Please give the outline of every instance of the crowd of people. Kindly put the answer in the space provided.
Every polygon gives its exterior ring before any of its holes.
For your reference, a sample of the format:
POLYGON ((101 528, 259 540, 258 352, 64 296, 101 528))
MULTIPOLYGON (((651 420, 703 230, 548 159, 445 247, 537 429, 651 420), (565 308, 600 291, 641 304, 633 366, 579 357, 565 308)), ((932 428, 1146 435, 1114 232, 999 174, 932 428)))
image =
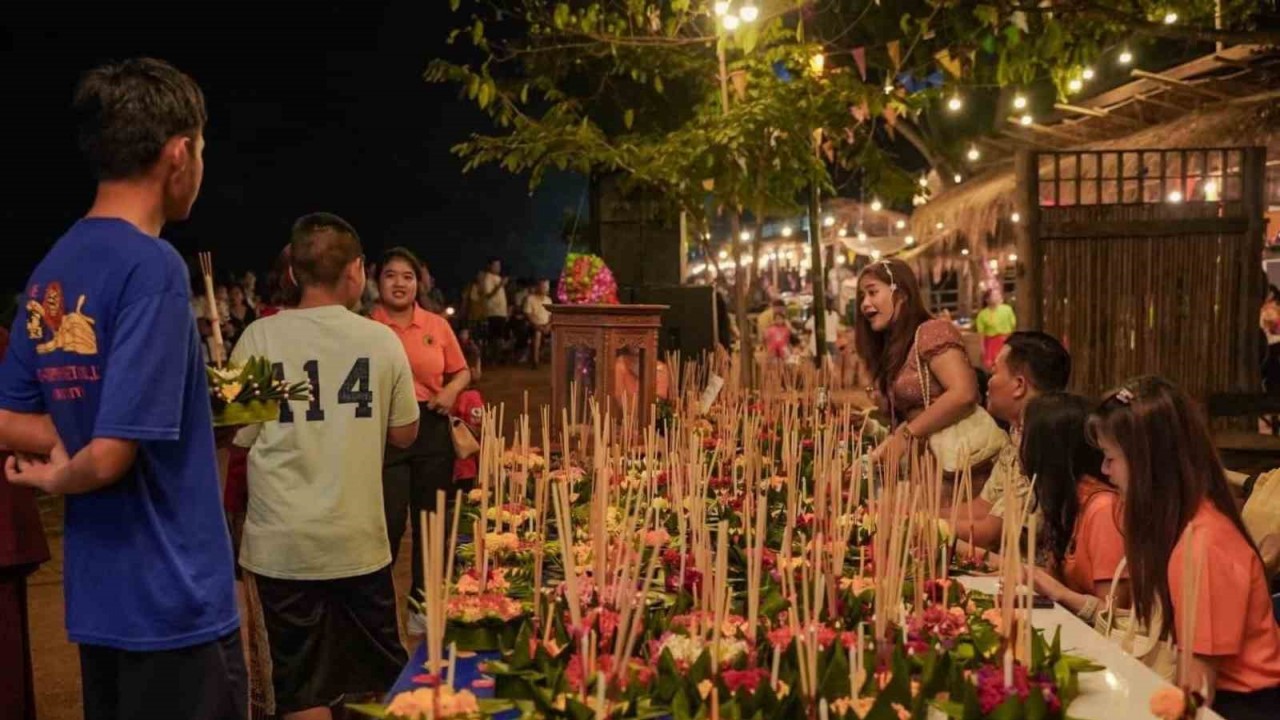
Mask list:
MULTIPOLYGON (((1228 720, 1272 718, 1280 704, 1280 637, 1271 587, 1280 563, 1273 536, 1277 529, 1265 522, 1246 525, 1245 516, 1273 516, 1276 510, 1243 505, 1229 485, 1201 412, 1173 383, 1158 377, 1129 378, 1098 402, 1067 393, 1072 359, 1060 341, 1042 332, 1013 332, 1004 338, 993 362, 985 406, 981 402, 976 374, 955 325, 928 313, 913 271, 900 260, 886 258, 864 269, 858 280, 857 352, 868 371, 866 391, 876 398, 894 430, 874 452, 892 462, 923 440, 946 468, 950 453, 965 453, 983 482, 980 496, 956 513, 955 537, 989 549, 998 549, 1008 508, 1025 500, 1041 521, 1049 565, 1030 579, 1036 590, 1075 612, 1084 622, 1102 624, 1102 608, 1132 607, 1126 622, 1157 642, 1175 639, 1193 652, 1191 687, 1228 720), (1195 607, 1195 638, 1175 638, 1189 607, 1195 607), (1187 568, 1201 576, 1195 601, 1182 596, 1187 568), (1011 429, 1007 436, 996 421, 1011 429)), ((1168 653, 1151 651, 1139 658, 1172 679, 1168 653)))

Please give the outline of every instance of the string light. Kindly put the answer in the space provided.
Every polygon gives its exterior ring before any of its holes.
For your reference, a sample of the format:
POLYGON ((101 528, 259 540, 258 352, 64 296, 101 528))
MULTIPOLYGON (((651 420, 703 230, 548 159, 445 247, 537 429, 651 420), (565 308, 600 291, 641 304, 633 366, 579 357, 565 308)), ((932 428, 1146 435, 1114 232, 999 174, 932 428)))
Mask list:
POLYGON ((1023 114, 1019 119, 1019 123, 1023 126, 1029 126, 1033 124, 1034 118, 1029 114, 1023 114))
POLYGON ((740 240, 745 242, 752 240, 752 234, 749 230, 745 230, 740 233, 740 240))
POLYGON ((967 257, 970 253, 970 251, 966 248, 965 248, 961 250, 961 255, 967 257))
POLYGON ((915 239, 913 235, 908 235, 904 238, 904 242, 906 246, 911 246, 915 244, 915 239))
POLYGON ((944 224, 942 221, 938 221, 935 225, 935 229, 937 230, 941 230, 944 228, 944 224))
POLYGON ((927 175, 922 175, 919 180, 919 185, 924 188, 928 187, 929 183, 927 175))
POLYGON ((1018 260, 1018 255, 1015 253, 1011 253, 1006 257, 1010 263, 1016 263, 1018 260))
POLYGON ((825 55, 822 53, 815 53, 810 59, 810 68, 814 75, 822 75, 825 69, 825 55))
POLYGON ((895 87, 892 82, 886 80, 883 90, 885 95, 890 95, 894 93, 895 87))
POLYGON ((793 233, 792 226, 786 225, 781 228, 781 235, 784 237, 791 237, 793 233))
POLYGON ((1168 202, 1173 203, 1181 203, 1184 198, 1182 192, 1178 190, 1173 190, 1175 191, 1170 192, 1167 198, 1168 202))
POLYGON ((971 145, 967 153, 967 157, 970 162, 975 162, 979 160, 981 156, 981 152, 976 145, 971 145))
POLYGON ((879 198, 874 198, 870 205, 870 209, 874 212, 878 212, 882 210, 883 206, 879 198))
POLYGON ((1117 59, 1120 65, 1127 65, 1131 63, 1133 59, 1132 53, 1126 48, 1122 50, 1117 59))
POLYGON ((1021 218, 1019 212, 1016 211, 1011 214, 1010 219, 1012 223, 1016 224, 1020 222, 1021 218))
POLYGON ((727 259, 728 255, 728 251, 723 249, 718 252, 718 259, 723 260, 727 259))
POLYGON ((1085 67, 1082 71, 1081 75, 1084 80, 1088 81, 1092 80, 1095 76, 1095 70, 1091 67, 1085 67))
POLYGON ((1028 104, 1028 101, 1025 95, 1020 93, 1015 95, 1012 102, 1014 108, 1020 110, 1026 108, 1028 104))
POLYGON ((1169 11, 1164 15, 1163 20, 1164 24, 1168 25, 1172 25, 1178 21, 1178 14, 1173 11, 1169 11))
POLYGON ((841 226, 837 232, 838 236, 842 238, 847 236, 847 228, 841 226))
POLYGON ((835 222, 835 218, 831 215, 826 215, 823 220, 823 225, 826 227, 830 227, 834 226, 835 222))
POLYGON ((847 260, 846 256, 842 253, 836 255, 836 264, 842 266, 846 264, 847 260))
POLYGON ((959 173, 956 173, 953 177, 953 179, 956 184, 961 184, 963 180, 963 176, 959 173))
POLYGON ((896 229, 900 230, 906 228, 906 221, 902 219, 898 219, 895 224, 896 229))
POLYGON ((867 234, 863 231, 859 231, 856 236, 859 243, 865 244, 867 242, 868 238, 867 234))
POLYGON ((872 249, 871 256, 874 261, 878 261, 881 257, 881 252, 877 249, 872 249))
POLYGON ((741 21, 736 15, 726 15, 721 18, 721 22, 725 30, 730 31, 736 30, 739 26, 741 21))
POLYGON ((963 101, 959 95, 952 95, 947 102, 947 109, 952 112, 957 112, 963 108, 963 101))
POLYGON ((445 309, 445 315, 451 317, 455 315, 456 309, 451 306, 445 309))
POLYGON ((759 17, 759 8, 753 4, 747 4, 740 9, 738 13, 742 21, 749 23, 753 22, 759 17))
POLYGON ((731 4, 726 0, 717 0, 714 4, 713 8, 715 16, 723 16, 727 14, 731 4))
POLYGON ((1081 91, 1083 87, 1083 81, 1079 78, 1072 78, 1068 83, 1068 91, 1072 93, 1077 93, 1081 91))

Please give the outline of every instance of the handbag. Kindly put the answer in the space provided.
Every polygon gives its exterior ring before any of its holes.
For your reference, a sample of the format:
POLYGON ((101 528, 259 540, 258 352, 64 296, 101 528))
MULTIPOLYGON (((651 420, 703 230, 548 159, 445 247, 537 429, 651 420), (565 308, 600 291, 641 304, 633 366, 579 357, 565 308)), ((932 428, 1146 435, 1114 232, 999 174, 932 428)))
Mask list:
MULTIPOLYGON (((969 415, 930 435, 928 439, 929 449, 946 472, 955 472, 966 466, 972 467, 995 457, 1010 440, 984 408, 977 405, 969 415)), ((931 405, 930 389, 932 373, 921 357, 919 347, 919 328, 916 330, 914 349, 925 408, 931 405)))
MULTIPOLYGON (((1132 612, 1116 607, 1115 593, 1128 562, 1122 558, 1115 571, 1105 604, 1095 616, 1095 629, 1104 637, 1118 645, 1122 651, 1140 661, 1167 682, 1173 682, 1176 672, 1176 651, 1171 643, 1154 635, 1133 616, 1132 612), (1116 630, 1122 631, 1117 637, 1116 630)), ((1153 610, 1150 627, 1161 628, 1162 615, 1158 601, 1153 610)))
POLYGON ((467 459, 478 453, 480 449, 479 442, 465 422, 461 418, 454 417, 450 419, 450 433, 456 459, 467 459))

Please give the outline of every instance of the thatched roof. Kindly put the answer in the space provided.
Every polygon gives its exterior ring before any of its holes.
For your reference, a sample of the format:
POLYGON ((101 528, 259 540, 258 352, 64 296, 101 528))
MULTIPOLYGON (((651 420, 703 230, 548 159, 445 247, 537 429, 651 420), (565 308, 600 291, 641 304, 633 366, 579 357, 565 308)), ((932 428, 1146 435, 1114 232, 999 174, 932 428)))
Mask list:
MULTIPOLYGON (((1277 55, 1273 50, 1252 46, 1238 46, 1166 71, 1158 77, 1165 82, 1142 79, 1080 103, 1081 108, 1065 105, 1067 117, 1054 126, 1035 126, 1041 139, 1053 138, 1053 150, 1144 150, 1208 147, 1268 146, 1270 158, 1280 157, 1280 110, 1275 106, 1280 98, 1275 70, 1277 55), (1087 143, 1063 144, 1056 141, 1073 134, 1089 136, 1092 132, 1100 134, 1087 143), (1206 96, 1217 101, 1204 106, 1206 96), (1176 110, 1181 107, 1189 108, 1185 114, 1176 110), (1133 125, 1144 126, 1131 132, 1133 125)), ((1007 155, 977 177, 942 191, 913 214, 909 228, 919 241, 910 255, 950 249, 962 244, 982 256, 1013 241, 1010 220, 1016 210, 1016 179, 1012 158, 1007 155)), ((1021 129, 1004 133, 1020 147, 1044 148, 1046 143, 1030 141, 1021 129)), ((1115 159, 1108 156, 1103 165, 1104 174, 1115 172, 1115 159)), ((1087 164, 1080 171, 1087 177, 1097 172, 1087 164)), ((1126 166, 1137 164, 1137 157, 1124 159, 1126 166)), ((1157 77, 1145 72, 1143 78, 1157 77)))

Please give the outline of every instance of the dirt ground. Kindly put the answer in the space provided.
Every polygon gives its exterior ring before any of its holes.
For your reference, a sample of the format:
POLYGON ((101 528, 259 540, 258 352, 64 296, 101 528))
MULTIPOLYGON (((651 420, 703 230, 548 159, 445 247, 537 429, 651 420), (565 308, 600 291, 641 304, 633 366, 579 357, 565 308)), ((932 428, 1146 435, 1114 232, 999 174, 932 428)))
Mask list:
MULTIPOLYGON (((62 579, 62 509, 60 499, 42 498, 41 511, 53 558, 29 578, 29 611, 38 718, 42 720, 80 720, 83 716, 79 666, 77 647, 68 641, 64 623, 64 601, 62 579)), ((488 371, 476 384, 488 403, 505 404, 508 438, 523 406, 526 391, 531 414, 534 437, 538 437, 537 409, 550 402, 550 372, 544 367, 537 371, 522 367, 505 367, 488 371)), ((394 571, 397 587, 402 595, 407 591, 410 576, 408 537, 407 533, 394 571)))

